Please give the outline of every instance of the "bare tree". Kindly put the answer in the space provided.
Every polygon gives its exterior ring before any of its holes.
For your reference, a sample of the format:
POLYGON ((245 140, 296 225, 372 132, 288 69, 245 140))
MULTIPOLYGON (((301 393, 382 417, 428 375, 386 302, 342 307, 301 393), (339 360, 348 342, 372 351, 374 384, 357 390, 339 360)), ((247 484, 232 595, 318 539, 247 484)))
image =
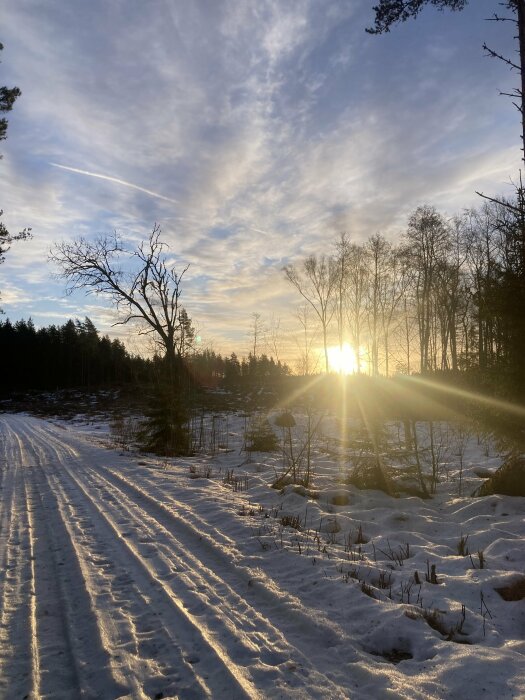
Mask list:
POLYGON ((147 241, 140 243, 135 250, 127 250, 117 233, 100 237, 92 242, 83 238, 57 244, 51 252, 50 259, 60 267, 60 275, 66 280, 68 293, 81 288, 88 294, 102 294, 108 296, 122 315, 115 325, 137 321, 141 323, 140 333, 152 334, 162 351, 170 373, 174 370, 176 362, 184 350, 191 335, 188 316, 180 304, 181 282, 188 266, 179 274, 167 262, 166 252, 167 245, 161 241, 161 228, 155 223, 147 241))
POLYGON ((414 286, 419 332, 420 356, 420 371, 424 372, 435 368, 435 360, 436 346, 435 338, 436 326, 436 306, 435 291, 439 265, 446 259, 446 255, 450 246, 450 237, 449 228, 445 220, 433 207, 427 206, 417 207, 415 212, 409 218, 406 240, 410 247, 411 262, 415 271, 414 286))
POLYGON ((297 364, 299 373, 305 377, 317 371, 318 363, 318 357, 314 357, 312 347, 317 335, 312 331, 311 324, 311 308, 308 304, 304 304, 297 308, 295 315, 301 325, 302 331, 302 342, 297 341, 300 351, 300 357, 297 364))
POLYGON ((363 338, 363 332, 368 312, 367 299, 367 293, 369 281, 369 272, 366 247, 356 244, 351 244, 349 252, 348 275, 348 281, 346 289, 345 307, 348 327, 350 334, 351 342, 355 352, 357 373, 361 373, 361 349, 363 338))
POLYGON ((339 347, 341 356, 343 352, 345 321, 345 299, 347 292, 349 281, 350 267, 352 256, 352 250, 348 235, 342 232, 339 239, 336 244, 336 255, 334 265, 334 274, 336 278, 335 293, 335 312, 337 324, 339 347))
POLYGON ((336 281, 333 260, 324 256, 318 257, 311 255, 303 263, 301 271, 291 264, 283 268, 286 277, 313 309, 319 320, 323 336, 323 341, 325 361, 325 371, 329 372, 328 345, 328 328, 334 313, 333 298, 336 281))
POLYGON ((369 311, 368 320, 371 350, 371 370, 374 377, 379 375, 379 343, 381 333, 385 324, 384 313, 385 298, 388 293, 392 247, 381 234, 376 234, 367 241, 367 250, 370 272, 370 283, 368 287, 368 298, 369 311))
POLYGON ((266 329, 266 343, 270 356, 274 358, 276 362, 280 362, 280 358, 283 336, 281 325, 281 319, 272 314, 269 325, 266 329))
POLYGON ((463 242, 461 221, 456 216, 450 229, 450 249, 446 257, 438 261, 436 268, 435 293, 436 297, 436 310, 440 328, 441 370, 451 369, 456 372, 458 368, 458 331, 462 308, 467 302, 467 296, 465 292, 465 277, 463 268, 466 259, 463 242))
POLYGON ((396 345, 395 368, 396 372, 410 375, 414 369, 414 347, 418 344, 417 311, 413 293, 413 277, 412 270, 408 267, 408 284, 406 293, 402 296, 399 312, 398 322, 394 329, 395 330, 394 337, 396 345))
POLYGON ((251 314, 252 320, 250 324, 250 331, 253 345, 252 346, 252 354, 255 359, 257 356, 257 352, 258 348, 261 338, 265 331, 263 324, 261 313, 255 312, 251 314))
MULTIPOLYGON (((407 266, 402 246, 393 247, 390 243, 387 247, 388 265, 384 273, 385 278, 381 288, 381 294, 379 302, 380 308, 381 330, 386 376, 390 375, 391 335, 393 326, 405 320, 400 311, 401 302, 406 299, 406 293, 410 283, 410 271, 407 266)), ((409 353, 409 346, 406 351, 409 353)))

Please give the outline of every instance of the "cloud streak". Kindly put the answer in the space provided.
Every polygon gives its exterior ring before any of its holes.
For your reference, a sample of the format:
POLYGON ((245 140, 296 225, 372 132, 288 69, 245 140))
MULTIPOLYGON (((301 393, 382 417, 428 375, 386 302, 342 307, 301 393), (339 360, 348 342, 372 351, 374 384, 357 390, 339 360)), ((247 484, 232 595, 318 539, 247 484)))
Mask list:
POLYGON ((177 200, 163 195, 151 190, 119 178, 76 168, 59 164, 58 163, 50 162, 49 164, 54 167, 67 171, 107 181, 121 185, 149 195, 155 198, 176 204, 179 202, 177 200))

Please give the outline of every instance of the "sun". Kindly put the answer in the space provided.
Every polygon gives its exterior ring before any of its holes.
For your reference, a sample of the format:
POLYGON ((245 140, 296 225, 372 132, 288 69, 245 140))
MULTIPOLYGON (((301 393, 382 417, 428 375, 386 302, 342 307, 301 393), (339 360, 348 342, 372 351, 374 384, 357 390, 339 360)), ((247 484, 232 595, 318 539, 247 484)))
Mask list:
POLYGON ((343 343, 342 347, 338 346, 332 346, 328 348, 328 353, 329 371, 346 375, 358 373, 358 366, 356 353, 353 347, 347 343, 343 343))

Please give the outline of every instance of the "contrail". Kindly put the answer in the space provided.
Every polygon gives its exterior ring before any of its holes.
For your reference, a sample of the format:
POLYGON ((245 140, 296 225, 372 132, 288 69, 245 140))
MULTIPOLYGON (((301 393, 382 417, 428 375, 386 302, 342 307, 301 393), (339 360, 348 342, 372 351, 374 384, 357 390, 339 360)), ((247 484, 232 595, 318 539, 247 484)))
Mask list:
POLYGON ((258 233, 264 234, 265 235, 269 235, 268 232, 254 227, 252 226, 248 226, 249 229, 258 233))
POLYGON ((126 181, 118 178, 102 174, 96 173, 51 162, 50 165, 64 170, 92 177, 101 179, 120 184, 147 194, 159 199, 167 201, 172 203, 177 204, 177 200, 165 196, 150 190, 126 181))

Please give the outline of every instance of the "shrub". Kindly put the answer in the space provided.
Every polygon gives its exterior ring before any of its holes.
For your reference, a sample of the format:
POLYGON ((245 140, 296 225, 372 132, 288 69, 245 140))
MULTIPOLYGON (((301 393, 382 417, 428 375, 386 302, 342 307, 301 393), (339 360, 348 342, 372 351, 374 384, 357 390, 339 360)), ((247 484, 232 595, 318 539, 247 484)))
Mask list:
POLYGON ((127 451, 132 447, 136 440, 138 435, 139 429, 137 421, 131 417, 124 417, 121 413, 116 413, 111 420, 110 425, 110 434, 112 439, 116 446, 127 451))
POLYGON ((360 489, 380 490, 392 496, 395 492, 395 488, 380 459, 375 454, 365 454, 358 457, 355 461, 354 467, 350 473, 346 476, 345 483, 353 485, 360 489))
POLYGON ((260 417, 255 419, 246 434, 246 439, 247 449, 251 451, 271 452, 278 449, 278 439, 266 417, 260 417))

